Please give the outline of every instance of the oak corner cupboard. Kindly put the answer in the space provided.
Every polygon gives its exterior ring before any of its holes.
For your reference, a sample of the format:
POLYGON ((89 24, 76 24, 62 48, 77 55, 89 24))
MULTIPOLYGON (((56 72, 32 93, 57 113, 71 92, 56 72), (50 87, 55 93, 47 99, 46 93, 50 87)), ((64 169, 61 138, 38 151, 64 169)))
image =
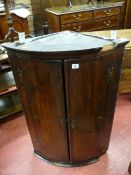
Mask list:
POLYGON ((27 41, 23 44, 15 43, 5 43, 2 45, 6 48, 12 66, 16 82, 23 106, 29 130, 33 144, 35 154, 44 159, 56 165, 71 166, 83 165, 97 161, 101 155, 105 153, 108 149, 114 113, 116 100, 119 81, 124 50, 125 45, 129 42, 125 39, 114 40, 101 38, 68 31, 63 32, 55 33, 25 40, 27 41))

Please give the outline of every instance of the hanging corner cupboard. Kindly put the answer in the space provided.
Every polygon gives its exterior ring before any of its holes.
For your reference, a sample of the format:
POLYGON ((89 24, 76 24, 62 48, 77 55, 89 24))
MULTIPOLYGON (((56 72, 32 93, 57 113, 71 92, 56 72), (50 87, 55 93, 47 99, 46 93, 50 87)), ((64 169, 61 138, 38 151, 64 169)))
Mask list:
POLYGON ((125 45, 129 42, 125 39, 113 40, 97 37, 68 31, 61 32, 29 39, 28 38, 24 44, 14 43, 5 43, 2 45, 6 48, 12 67, 16 82, 23 106, 29 130, 33 144, 35 154, 44 159, 57 165, 74 166, 86 164, 93 162, 99 159, 99 157, 107 151, 109 144, 110 137, 113 120, 118 88, 121 69, 125 45))

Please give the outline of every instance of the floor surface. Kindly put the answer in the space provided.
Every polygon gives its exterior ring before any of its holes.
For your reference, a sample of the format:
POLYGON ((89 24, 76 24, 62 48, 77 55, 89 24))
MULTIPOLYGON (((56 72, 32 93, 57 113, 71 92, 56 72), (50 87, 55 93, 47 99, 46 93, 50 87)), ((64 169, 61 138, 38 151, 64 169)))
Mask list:
POLYGON ((108 152, 102 156, 98 162, 94 164, 86 166, 73 168, 67 168, 54 166, 47 163, 41 160, 37 157, 33 155, 33 147, 30 138, 25 119, 24 115, 4 123, 0 125, 0 175, 128 175, 128 166, 131 159, 131 94, 124 95, 118 96, 116 109, 114 122, 112 132, 110 144, 108 152))

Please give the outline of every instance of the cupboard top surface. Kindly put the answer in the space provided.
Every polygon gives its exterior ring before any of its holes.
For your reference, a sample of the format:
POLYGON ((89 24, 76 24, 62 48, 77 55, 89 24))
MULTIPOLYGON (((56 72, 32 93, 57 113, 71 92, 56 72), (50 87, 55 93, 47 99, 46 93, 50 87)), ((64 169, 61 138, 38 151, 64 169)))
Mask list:
POLYGON ((77 12, 87 11, 99 9, 114 7, 118 7, 123 5, 123 2, 101 2, 103 3, 99 3, 87 4, 89 5, 85 4, 81 5, 75 5, 71 6, 67 7, 69 6, 57 7, 47 8, 46 11, 54 14, 59 15, 70 13, 77 12))
POLYGON ((110 46, 113 48, 119 44, 127 42, 127 40, 116 40, 106 39, 94 36, 92 36, 81 34, 76 32, 64 31, 65 32, 60 32, 42 36, 38 37, 30 38, 32 39, 27 39, 25 43, 22 44, 17 41, 18 42, 12 43, 4 43, 3 46, 8 49, 25 52, 50 53, 66 53, 80 51, 95 52, 100 50, 106 46, 110 46))

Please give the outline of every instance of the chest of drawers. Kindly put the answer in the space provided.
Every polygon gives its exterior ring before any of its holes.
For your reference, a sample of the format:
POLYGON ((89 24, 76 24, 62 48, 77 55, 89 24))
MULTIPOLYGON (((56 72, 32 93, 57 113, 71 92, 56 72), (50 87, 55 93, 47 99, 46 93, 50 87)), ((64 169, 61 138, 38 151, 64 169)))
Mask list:
POLYGON ((124 24, 124 21, 121 20, 123 6, 123 2, 119 2, 115 3, 111 2, 107 2, 103 3, 99 3, 90 5, 85 5, 68 7, 64 6, 65 7, 58 7, 50 8, 46 9, 49 27, 51 30, 51 32, 56 32, 65 30, 78 31, 89 31, 106 29, 111 28, 122 28, 124 24))

